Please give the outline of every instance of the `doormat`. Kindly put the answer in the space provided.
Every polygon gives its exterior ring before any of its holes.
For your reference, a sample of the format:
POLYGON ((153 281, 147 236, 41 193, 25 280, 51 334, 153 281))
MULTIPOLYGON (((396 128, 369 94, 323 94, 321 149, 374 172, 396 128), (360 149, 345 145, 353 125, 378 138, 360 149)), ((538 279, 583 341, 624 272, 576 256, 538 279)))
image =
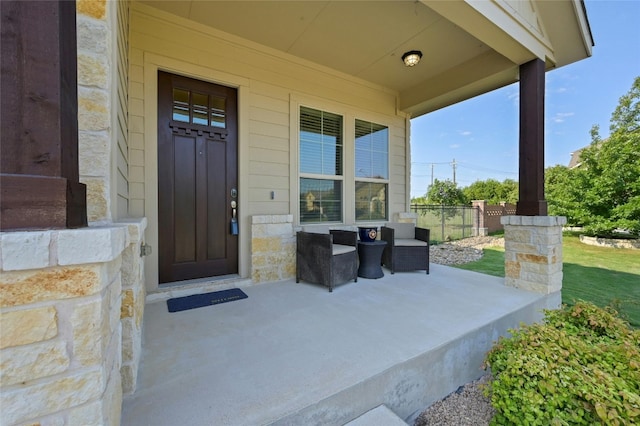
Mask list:
POLYGON ((167 304, 169 312, 176 312, 229 302, 247 298, 249 297, 241 290, 237 288, 201 294, 193 295, 177 298, 167 300, 167 304))

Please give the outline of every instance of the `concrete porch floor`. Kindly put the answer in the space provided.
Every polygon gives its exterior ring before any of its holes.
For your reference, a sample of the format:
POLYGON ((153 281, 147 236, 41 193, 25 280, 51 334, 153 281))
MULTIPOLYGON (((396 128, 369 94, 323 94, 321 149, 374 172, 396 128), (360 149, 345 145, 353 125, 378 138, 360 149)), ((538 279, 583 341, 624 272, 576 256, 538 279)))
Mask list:
POLYGON ((168 313, 166 302, 160 301, 145 306, 143 354, 136 393, 124 399, 122 425, 342 425, 383 404, 410 424, 424 408, 468 382, 482 375, 481 364, 493 341, 521 322, 532 322, 542 318, 541 309, 559 307, 561 294, 545 295, 504 287, 504 279, 433 264, 430 275, 420 272, 390 274, 386 269, 384 278, 375 280, 363 279, 336 287, 331 294, 323 287, 294 280, 243 287, 248 299, 175 313, 168 313))

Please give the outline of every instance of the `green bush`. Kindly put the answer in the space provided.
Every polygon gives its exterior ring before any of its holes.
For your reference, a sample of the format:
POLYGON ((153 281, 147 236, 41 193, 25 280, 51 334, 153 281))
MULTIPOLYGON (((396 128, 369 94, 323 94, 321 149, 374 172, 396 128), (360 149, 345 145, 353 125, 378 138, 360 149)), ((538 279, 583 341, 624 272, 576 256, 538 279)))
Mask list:
POLYGON ((640 424, 640 330, 634 330, 610 308, 603 309, 587 302, 578 302, 573 307, 545 312, 545 323, 524 326, 518 330, 511 330, 512 337, 500 339, 488 353, 486 363, 491 369, 494 378, 485 391, 496 411, 492 425, 591 425, 595 424, 618 425, 640 424))

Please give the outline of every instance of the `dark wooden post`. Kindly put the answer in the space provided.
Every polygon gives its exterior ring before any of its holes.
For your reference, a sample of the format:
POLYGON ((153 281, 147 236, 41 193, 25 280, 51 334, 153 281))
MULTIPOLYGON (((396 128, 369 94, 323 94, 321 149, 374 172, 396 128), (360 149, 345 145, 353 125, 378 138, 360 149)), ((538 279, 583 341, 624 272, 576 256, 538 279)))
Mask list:
POLYGON ((547 203, 544 197, 544 110, 545 88, 545 63, 538 58, 520 66, 520 122, 519 145, 519 200, 516 207, 516 215, 539 216, 547 216, 547 203))
POLYGON ((30 1, 12 1, 2 0, 0 4, 1 20, 0 42, 2 53, 1 81, 0 190, 0 230, 53 228, 72 228, 87 226, 86 201, 86 186, 79 183, 76 20, 75 1, 60 0, 30 1))

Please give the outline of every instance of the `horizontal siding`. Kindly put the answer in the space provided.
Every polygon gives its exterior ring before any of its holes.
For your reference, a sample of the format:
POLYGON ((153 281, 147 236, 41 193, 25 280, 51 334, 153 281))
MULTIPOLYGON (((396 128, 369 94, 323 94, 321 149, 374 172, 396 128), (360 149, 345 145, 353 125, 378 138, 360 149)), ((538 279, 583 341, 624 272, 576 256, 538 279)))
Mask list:
POLYGON ((116 212, 117 217, 121 218, 129 216, 129 187, 128 154, 128 76, 129 66, 128 59, 129 41, 128 37, 129 33, 129 1, 123 1, 117 3, 117 21, 118 25, 117 32, 117 106, 117 143, 118 147, 117 158, 116 203, 117 201, 116 212))
POLYGON ((118 192, 118 196, 124 199, 128 200, 129 198, 128 182, 126 177, 122 173, 118 172, 117 177, 117 184, 119 189, 118 192))
MULTIPOLYGON (((259 185, 259 178, 262 177, 269 176, 286 177, 288 180, 289 170, 289 163, 270 163, 262 161, 255 160, 251 160, 249 164, 249 175, 255 178, 255 185, 259 185)), ((286 186, 288 188, 288 182, 286 186)))
MULTIPOLYGON (((251 208, 263 212, 259 214, 281 214, 280 212, 285 209, 289 209, 289 201, 282 202, 269 200, 270 201, 255 201, 251 203, 251 208)), ((251 191, 250 194, 255 196, 255 191, 251 191)))
POLYGON ((249 108, 249 130, 250 134, 249 149, 249 172, 248 176, 249 192, 249 211, 262 214, 288 214, 290 209, 289 199, 290 171, 290 131, 289 102, 290 92, 283 88, 262 82, 252 83, 251 104, 249 108), (277 194, 276 199, 271 200, 272 190, 277 194))
MULTIPOLYGON (((254 189, 258 189, 261 190, 266 189, 276 191, 284 191, 288 192, 289 177, 269 176, 268 179, 265 179, 256 183, 254 189)), ((282 193, 279 198, 282 200, 282 193)))
MULTIPOLYGON (((249 117, 251 122, 256 124, 261 123, 272 125, 282 126, 288 129, 289 125, 289 112, 284 113, 279 111, 276 111, 267 107, 258 107, 252 105, 250 108, 250 115, 249 117)), ((271 132, 267 132, 266 134, 271 136, 271 132)))
POLYGON ((250 147, 250 155, 252 159, 259 159, 259 163, 269 163, 284 164, 288 165, 289 161, 288 151, 280 151, 271 149, 267 146, 258 148, 256 147, 250 147))
MULTIPOLYGON (((149 189, 142 187, 145 167, 154 165, 138 165, 138 160, 146 158, 140 145, 145 143, 142 135, 144 130, 145 82, 144 58, 147 53, 167 58, 185 70, 196 70, 200 74, 205 70, 211 70, 211 74, 224 77, 208 79, 219 84, 233 85, 232 81, 246 81, 244 100, 250 105, 239 105, 245 131, 240 141, 245 183, 244 191, 249 200, 248 205, 241 206, 241 216, 260 214, 288 214, 297 207, 295 189, 290 188, 292 172, 297 177, 296 169, 290 165, 292 150, 291 131, 291 99, 303 100, 306 105, 322 109, 324 105, 343 112, 346 118, 362 118, 390 126, 390 189, 389 200, 391 213, 405 211, 406 185, 406 172, 405 117, 396 115, 396 94, 344 75, 264 50, 253 44, 237 42, 233 37, 135 3, 131 12, 131 42, 129 76, 130 97, 129 112, 130 167, 129 174, 132 201, 149 189), (275 191, 275 199, 271 201, 271 191, 275 191), (224 81, 226 74, 231 82, 224 81)), ((353 141, 345 140, 345 149, 353 149, 353 141)), ((139 203, 132 203, 132 211, 141 209, 139 203)), ((351 198, 346 193, 345 203, 351 203, 351 198)), ((344 123, 347 130, 354 125, 344 123)))
POLYGON ((144 199, 144 185, 145 184, 141 183, 132 182, 129 186, 129 194, 132 199, 144 199))
POLYGON ((117 203, 118 209, 117 211, 118 217, 127 217, 130 215, 129 206, 129 202, 128 198, 123 197, 119 195, 118 195, 117 199, 117 203))
POLYGON ((290 142, 288 137, 283 137, 271 136, 259 134, 252 134, 251 141, 251 147, 263 147, 269 149, 280 151, 284 151, 289 152, 290 148, 289 146, 290 142))
POLYGON ((256 135, 272 137, 279 138, 289 138, 289 124, 283 125, 284 124, 271 123, 264 121, 250 120, 249 124, 249 128, 251 135, 256 135))

